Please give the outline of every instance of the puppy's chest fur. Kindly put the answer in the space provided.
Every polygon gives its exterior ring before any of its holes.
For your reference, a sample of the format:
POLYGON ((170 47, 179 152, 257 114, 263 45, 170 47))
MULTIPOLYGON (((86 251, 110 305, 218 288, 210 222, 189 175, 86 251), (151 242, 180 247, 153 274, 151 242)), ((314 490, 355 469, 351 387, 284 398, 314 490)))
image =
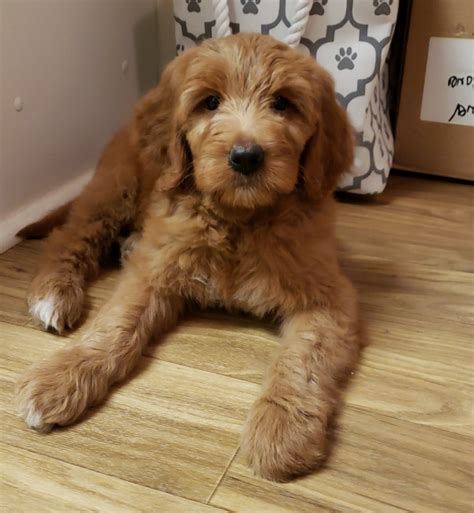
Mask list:
POLYGON ((279 300, 286 295, 281 292, 283 287, 277 269, 277 261, 270 265, 262 257, 260 250, 255 241, 255 233, 249 233, 244 230, 233 227, 228 230, 220 231, 220 240, 216 241, 213 234, 203 234, 203 245, 184 251, 179 260, 181 271, 190 276, 193 299, 197 300, 202 306, 223 306, 228 309, 235 309, 248 311, 262 316, 279 309, 279 300))
MULTIPOLYGON (((294 245, 292 227, 281 220, 269 219, 257 222, 238 223, 226 221, 216 216, 201 204, 183 201, 173 205, 167 201, 153 209, 150 221, 146 227, 144 237, 153 239, 153 259, 164 270, 160 273, 167 289, 178 288, 180 293, 203 306, 223 306, 228 309, 235 309, 249 311, 256 315, 262 316, 272 313, 280 313, 307 305, 311 278, 308 274, 314 263, 309 257, 310 252, 294 245)), ((307 240, 309 249, 312 242, 307 240)))

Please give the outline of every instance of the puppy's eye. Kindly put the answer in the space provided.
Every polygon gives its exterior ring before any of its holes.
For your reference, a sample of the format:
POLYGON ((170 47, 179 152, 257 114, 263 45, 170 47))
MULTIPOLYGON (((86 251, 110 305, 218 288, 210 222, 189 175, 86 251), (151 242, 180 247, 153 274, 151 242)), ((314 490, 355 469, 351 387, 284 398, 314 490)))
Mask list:
POLYGON ((288 99, 286 97, 282 96, 277 96, 274 100, 272 106, 274 110, 279 111, 284 111, 289 107, 290 103, 288 99))
POLYGON ((204 100, 204 104, 205 108, 211 111, 213 111, 217 109, 219 105, 220 101, 220 100, 219 96, 215 95, 210 95, 204 100))

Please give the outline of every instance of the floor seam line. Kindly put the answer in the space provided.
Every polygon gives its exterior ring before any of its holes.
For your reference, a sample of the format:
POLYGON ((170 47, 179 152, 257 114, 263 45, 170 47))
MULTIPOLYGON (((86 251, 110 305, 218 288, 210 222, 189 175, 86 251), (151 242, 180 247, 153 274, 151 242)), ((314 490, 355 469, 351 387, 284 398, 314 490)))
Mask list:
POLYGON ((218 480, 214 488, 211 492, 207 499, 205 504, 207 505, 211 505, 210 502, 213 498, 217 490, 234 460, 237 454, 240 447, 239 443, 236 448, 226 466, 222 474, 218 480))
POLYGON ((208 505, 207 502, 203 502, 197 499, 193 499, 163 490, 159 488, 153 487, 143 483, 139 483, 123 477, 103 472, 97 469, 91 468, 78 463, 72 462, 62 458, 36 451, 26 447, 9 442, 0 441, 0 445, 2 445, 18 449, 37 455, 44 458, 48 458, 58 462, 101 475, 140 487, 149 489, 154 491, 160 493, 186 501, 193 503, 204 505, 208 505))

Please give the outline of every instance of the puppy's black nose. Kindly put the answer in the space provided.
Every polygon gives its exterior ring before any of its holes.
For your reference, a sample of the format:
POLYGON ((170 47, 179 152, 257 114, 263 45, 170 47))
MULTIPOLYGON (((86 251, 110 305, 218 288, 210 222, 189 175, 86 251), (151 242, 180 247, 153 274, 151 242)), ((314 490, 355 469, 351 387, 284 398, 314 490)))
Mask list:
POLYGON ((254 172, 261 167, 264 159, 264 152, 262 146, 252 143, 239 143, 234 145, 229 154, 229 163, 233 170, 243 174, 248 175, 254 172))

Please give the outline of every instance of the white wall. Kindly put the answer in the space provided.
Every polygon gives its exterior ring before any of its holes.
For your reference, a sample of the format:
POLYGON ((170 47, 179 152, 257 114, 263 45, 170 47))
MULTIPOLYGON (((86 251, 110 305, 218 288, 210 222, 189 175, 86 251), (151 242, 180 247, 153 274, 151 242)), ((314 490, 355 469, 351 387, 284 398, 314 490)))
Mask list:
MULTIPOLYGON (((156 0, 157 10, 157 35, 158 41, 157 48, 159 49, 158 54, 158 70, 160 74, 164 67, 176 54, 176 46, 175 27, 173 5, 173 0, 156 0)), ((211 0, 203 0, 207 2, 211 0)))
POLYGON ((16 230, 37 218, 75 194, 95 165, 101 149, 113 132, 126 122, 137 98, 156 83, 161 68, 175 53, 172 0, 0 0, 0 249, 9 245, 16 230), (23 105, 21 111, 14 107, 19 96, 23 105))

